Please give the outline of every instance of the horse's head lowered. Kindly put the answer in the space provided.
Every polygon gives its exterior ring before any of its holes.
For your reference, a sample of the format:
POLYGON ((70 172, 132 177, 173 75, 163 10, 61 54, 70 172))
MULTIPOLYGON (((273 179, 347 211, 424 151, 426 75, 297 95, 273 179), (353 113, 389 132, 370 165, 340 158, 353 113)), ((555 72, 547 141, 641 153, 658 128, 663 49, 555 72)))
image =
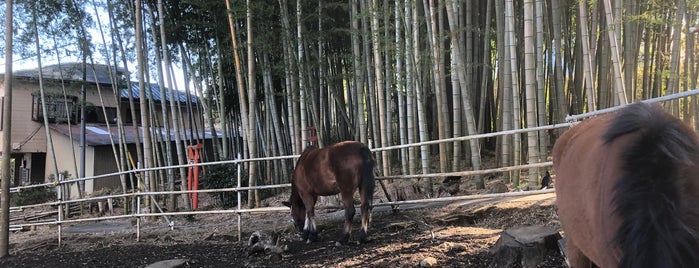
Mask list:
POLYGON ((298 173, 303 173, 298 171, 305 169, 302 166, 309 153, 318 149, 318 146, 309 146, 304 149, 297 161, 297 165, 291 180, 292 187, 291 197, 290 195, 289 201, 283 201, 282 204, 290 208, 290 214, 294 224, 296 230, 301 231, 303 230, 306 218, 306 208, 302 200, 299 195, 298 190, 296 186, 297 182, 298 173))
POLYGON ((305 220, 305 208, 302 202, 299 200, 295 202, 290 198, 290 200, 288 201, 283 201, 282 204, 290 208, 290 214, 295 227, 296 231, 302 231, 304 226, 305 220))

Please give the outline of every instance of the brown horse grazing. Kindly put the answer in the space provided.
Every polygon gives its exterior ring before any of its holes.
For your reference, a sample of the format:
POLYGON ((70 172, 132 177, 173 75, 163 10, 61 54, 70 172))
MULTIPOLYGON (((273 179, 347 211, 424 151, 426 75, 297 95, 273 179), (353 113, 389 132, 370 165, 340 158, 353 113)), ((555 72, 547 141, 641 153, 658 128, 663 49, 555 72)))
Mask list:
POLYGON ((290 201, 282 203, 291 208, 291 215, 297 231, 301 232, 302 239, 308 242, 319 240, 314 217, 314 206, 319 196, 327 196, 340 194, 345 212, 345 219, 344 230, 337 242, 345 245, 349 240, 352 227, 352 220, 355 214, 355 208, 353 203, 355 190, 359 188, 361 203, 361 227, 359 241, 366 242, 368 226, 371 218, 372 202, 375 184, 374 169, 375 161, 368 147, 361 143, 353 141, 345 141, 320 149, 314 146, 306 148, 298 160, 293 174, 290 201))
POLYGON ((600 267, 699 267, 699 136, 678 119, 666 113, 657 105, 637 103, 627 106, 618 112, 589 119, 573 127, 559 138, 553 149, 554 169, 557 175, 556 192, 558 214, 567 239, 567 253, 569 265, 575 268, 596 265, 600 267))

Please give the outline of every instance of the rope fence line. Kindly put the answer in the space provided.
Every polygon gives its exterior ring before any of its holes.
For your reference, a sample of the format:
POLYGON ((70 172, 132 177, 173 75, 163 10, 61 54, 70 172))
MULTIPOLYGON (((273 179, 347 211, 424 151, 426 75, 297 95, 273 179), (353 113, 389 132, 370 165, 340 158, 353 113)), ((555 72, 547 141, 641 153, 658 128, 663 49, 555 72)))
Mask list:
MULTIPOLYGON (((611 107, 590 112, 576 115, 568 115, 565 120, 568 122, 577 121, 581 119, 602 114, 609 113, 623 108, 627 106, 633 104, 632 103, 611 107)), ((640 101, 646 103, 655 103, 683 98, 696 95, 699 95, 699 89, 695 89, 677 93, 671 94, 659 97, 640 101)))
POLYGON ((560 123, 551 125, 525 128, 514 130, 509 130, 473 135, 451 138, 430 141, 398 145, 371 149, 375 152, 407 148, 412 147, 416 147, 428 145, 432 145, 442 143, 452 142, 463 141, 501 136, 508 135, 518 134, 537 131, 549 130, 567 127, 569 127, 574 124, 566 122, 567 123, 560 123))
MULTIPOLYGON (((26 227, 45 225, 59 225, 59 242, 61 236, 60 228, 61 224, 128 218, 134 218, 139 219, 143 217, 185 215, 212 214, 236 214, 238 218, 238 237, 240 242, 241 213, 272 212, 288 211, 288 207, 271 207, 247 209, 240 208, 240 196, 242 191, 281 188, 288 188, 292 184, 279 184, 277 185, 270 185, 194 190, 150 192, 145 191, 69 200, 63 200, 35 205, 12 207, 10 211, 21 211, 22 209, 57 205, 60 216, 62 206, 71 203, 77 203, 97 201, 115 198, 137 197, 139 205, 141 196, 168 195, 174 195, 188 193, 204 193, 227 192, 233 191, 238 193, 238 208, 226 210, 194 211, 149 213, 141 213, 140 210, 133 214, 66 220, 60 219, 53 221, 11 225, 11 230, 17 230, 26 227)), ((538 131, 549 130, 573 126, 575 121, 589 117, 618 110, 624 105, 572 116, 566 116, 566 122, 551 125, 488 133, 459 137, 371 149, 375 152, 407 148, 451 142, 463 141, 538 131)), ((224 164, 240 164, 248 162, 294 159, 300 155, 285 156, 254 158, 201 163, 149 168, 139 168, 131 170, 93 176, 11 188, 10 192, 18 192, 24 189, 42 187, 56 187, 81 181, 101 179, 116 176, 136 174, 148 171, 152 171, 224 164)), ((484 199, 545 194, 553 192, 553 189, 549 189, 507 193, 471 195, 420 199, 378 203, 373 206, 394 206, 404 204, 411 204, 484 199)), ((552 166, 552 161, 481 170, 411 175, 402 175, 378 177, 376 180, 421 178, 454 176, 469 176, 525 169, 552 166)), ((650 103, 677 99, 699 94, 699 89, 692 90, 643 101, 650 103)), ((240 182, 241 172, 238 166, 238 181, 240 182)), ((140 223, 137 227, 138 234, 140 238, 140 223)))
MULTIPOLYGON (((242 213, 288 212, 288 207, 270 207, 247 209, 242 209, 238 203, 239 209, 196 211, 145 213, 138 211, 132 214, 104 216, 76 219, 60 219, 53 221, 18 224, 10 225, 11 230, 20 230, 26 227, 56 225, 61 226, 65 224, 69 224, 107 220, 126 219, 134 219, 138 220, 144 217, 157 217, 183 215, 224 214, 237 215, 239 223, 242 213)), ((291 183, 286 184, 253 186, 212 189, 151 192, 145 191, 68 200, 62 200, 36 205, 13 207, 13 211, 29 208, 45 206, 58 206, 59 214, 62 207, 72 203, 78 203, 100 201, 117 198, 134 197, 139 199, 146 196, 195 193, 237 192, 240 196, 240 192, 250 190, 259 190, 291 187, 291 183)), ((512 196, 535 195, 543 193, 539 191, 528 191, 524 192, 446 197, 409 200, 377 203, 373 206, 396 206, 400 205, 464 200, 487 199, 503 196, 512 196)), ((467 176, 523 169, 534 167, 541 167, 550 166, 551 162, 531 164, 482 170, 414 175, 377 177, 377 181, 391 178, 396 179, 424 178, 429 177, 460 176, 467 176)), ((174 230, 174 221, 168 220, 168 226, 174 230)), ((141 227, 138 223, 136 227, 138 233, 137 240, 140 236, 141 227)), ((241 231, 239 227, 238 237, 241 241, 241 231)), ((321 209, 330 207, 317 207, 321 209)), ((281 157, 281 159, 290 157, 281 157)))
POLYGON ((423 199, 419 199, 399 201, 385 202, 381 203, 373 204, 373 206, 393 206, 405 204, 419 204, 423 203, 444 202, 462 201, 469 200, 481 200, 498 198, 505 197, 517 197, 538 195, 552 193, 556 191, 553 189, 544 189, 542 190, 518 191, 513 192, 499 193, 488 194, 468 195, 463 196, 441 197, 423 199))
POLYGON ((505 167, 489 169, 466 171, 455 172, 441 173, 421 174, 411 175, 395 175, 389 176, 377 177, 377 180, 396 179, 424 178, 446 177, 449 176, 468 176, 481 175, 485 174, 503 172, 533 168, 545 167, 552 166, 552 161, 547 161, 549 162, 544 162, 514 166, 505 167))
MULTIPOLYGON (((463 141, 524 133, 537 131, 549 130, 573 126, 573 122, 585 118, 615 111, 628 105, 617 106, 586 113, 575 115, 569 115, 565 118, 566 122, 543 126, 533 127, 514 130, 509 130, 480 134, 437 140, 376 148, 371 148, 374 152, 391 150, 450 142, 463 141)), ((148 171, 157 171, 162 170, 193 167, 194 166, 204 166, 224 164, 234 164, 257 161, 264 161, 290 159, 298 158, 301 155, 290 155, 288 156, 264 157, 259 158, 239 159, 220 161, 191 164, 176 165, 163 167, 143 168, 137 168, 131 170, 91 176, 80 178, 63 180, 59 182, 53 182, 23 186, 12 187, 9 192, 16 192, 22 189, 41 187, 52 187, 58 184, 68 184, 76 182, 122 175, 128 175, 134 173, 140 173, 148 171)), ((651 99, 643 100, 640 102, 654 103, 682 98, 690 96, 699 95, 699 89, 694 89, 688 91, 667 95, 651 99)))

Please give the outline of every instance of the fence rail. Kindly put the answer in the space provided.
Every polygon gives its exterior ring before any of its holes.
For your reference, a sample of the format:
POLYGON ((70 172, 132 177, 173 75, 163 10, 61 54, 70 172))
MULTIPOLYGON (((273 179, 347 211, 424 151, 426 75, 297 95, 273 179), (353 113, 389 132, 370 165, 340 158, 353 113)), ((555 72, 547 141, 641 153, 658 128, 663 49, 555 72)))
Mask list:
MULTIPOLYGON (((25 189, 41 187, 54 187, 58 189, 60 198, 62 186, 82 181, 101 179, 114 176, 133 175, 148 171, 157 171, 161 170, 225 164, 238 164, 237 178, 238 187, 214 189, 167 191, 150 192, 144 191, 76 199, 55 201, 42 204, 12 207, 10 212, 17 212, 26 209, 47 206, 58 206, 58 219, 41 222, 17 224, 10 225, 10 230, 17 230, 27 227, 53 225, 58 225, 58 239, 60 244, 61 236, 61 226, 65 224, 129 218, 136 219, 137 239, 140 239, 140 219, 144 217, 162 217, 184 215, 219 214, 228 214, 237 216, 238 237, 241 241, 241 214, 246 213, 269 212, 289 212, 287 207, 269 207, 245 209, 241 207, 241 191, 287 188, 292 185, 288 183, 284 184, 253 186, 240 186, 241 177, 240 164, 256 161, 272 161, 298 158, 299 154, 286 156, 243 159, 170 166, 166 167, 142 168, 113 173, 27 186, 12 187, 9 192, 18 192, 25 189), (140 212, 141 198, 151 198, 157 195, 178 195, 192 193, 216 193, 219 192, 237 192, 238 208, 222 210, 187 211, 177 212, 140 212), (73 203, 93 202, 127 197, 134 198, 138 201, 136 213, 121 215, 104 216, 78 219, 62 219, 61 209, 73 203)), ((372 148, 373 152, 392 150, 476 139, 486 138, 562 128, 572 126, 576 120, 616 110, 622 107, 614 107, 606 109, 567 117, 566 122, 551 125, 481 134, 378 148, 372 148)), ((551 167, 552 161, 536 163, 480 170, 470 170, 455 172, 408 175, 395 175, 379 177, 376 180, 423 178, 431 178, 451 176, 467 176, 480 175, 532 168, 551 167)), ((392 201, 374 204, 374 206, 395 206, 403 204, 410 204, 485 199, 543 194, 554 192, 550 189, 494 194, 486 194, 419 199, 400 201, 392 201)), ((688 91, 647 100, 643 102, 657 102, 677 99, 699 94, 699 88, 688 91)), ((174 228, 174 222, 166 218, 167 223, 170 228, 174 228)))

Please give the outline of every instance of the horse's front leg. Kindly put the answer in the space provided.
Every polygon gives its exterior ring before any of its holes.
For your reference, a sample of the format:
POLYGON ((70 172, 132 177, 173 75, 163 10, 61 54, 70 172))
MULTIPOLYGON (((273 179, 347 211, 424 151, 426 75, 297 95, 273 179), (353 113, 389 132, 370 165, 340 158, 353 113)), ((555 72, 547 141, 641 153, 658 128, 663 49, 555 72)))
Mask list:
POLYGON ((314 215, 314 211, 312 207, 311 209, 307 209, 306 212, 305 224, 301 235, 302 239, 308 243, 317 241, 318 239, 318 233, 315 222, 314 215))
POLYGON ((302 239, 308 243, 318 241, 318 232, 315 221, 314 208, 316 198, 313 198, 312 203, 308 204, 305 204, 306 208, 306 215, 304 227, 301 235, 302 239))
POLYGON ((352 221, 355 214, 355 210, 353 202, 353 198, 352 195, 346 196, 341 194, 344 209, 345 211, 345 218, 344 229, 337 241, 340 244, 347 244, 349 240, 351 234, 352 228, 352 221))
POLYGON ((566 244, 567 244, 566 260, 568 267, 575 268, 590 268, 597 267, 590 259, 586 257, 583 253, 578 247, 575 242, 572 238, 568 237, 566 244))

